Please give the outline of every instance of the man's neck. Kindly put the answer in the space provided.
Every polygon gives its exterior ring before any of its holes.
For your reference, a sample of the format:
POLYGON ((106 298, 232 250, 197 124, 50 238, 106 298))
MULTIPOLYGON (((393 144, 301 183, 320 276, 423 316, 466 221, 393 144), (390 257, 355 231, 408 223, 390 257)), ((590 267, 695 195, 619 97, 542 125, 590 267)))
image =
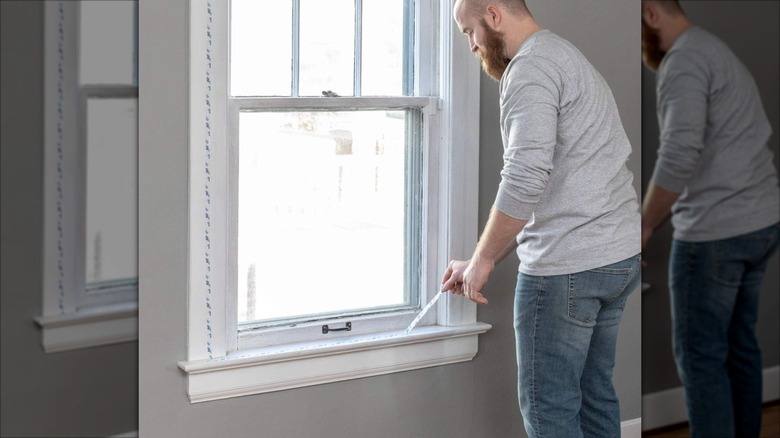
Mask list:
POLYGON ((525 41, 538 31, 542 29, 535 21, 532 17, 525 17, 518 22, 514 27, 516 31, 512 33, 507 33, 505 42, 506 46, 506 51, 505 55, 508 59, 512 59, 525 41))
POLYGON ((675 19, 667 29, 666 32, 662 32, 660 49, 666 52, 668 52, 672 46, 682 34, 694 25, 684 16, 682 17, 675 19))

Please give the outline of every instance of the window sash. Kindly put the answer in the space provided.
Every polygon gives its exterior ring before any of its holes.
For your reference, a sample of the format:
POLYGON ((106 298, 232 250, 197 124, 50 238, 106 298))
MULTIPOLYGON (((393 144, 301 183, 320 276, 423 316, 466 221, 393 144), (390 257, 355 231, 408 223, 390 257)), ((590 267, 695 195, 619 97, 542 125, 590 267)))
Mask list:
MULTIPOLYGON (((429 136, 429 117, 436 112, 439 99, 434 97, 350 97, 322 98, 253 98, 241 97, 228 99, 228 136, 229 142, 228 189, 228 250, 226 291, 227 295, 226 309, 229 341, 228 351, 313 340, 402 329, 406 326, 415 313, 435 292, 427 291, 430 281, 423 273, 428 272, 425 264, 428 259, 427 254, 436 248, 429 248, 426 236, 422 231, 426 217, 430 214, 424 202, 426 190, 426 156, 431 147, 429 136), (345 111, 378 110, 418 110, 423 119, 418 123, 408 123, 407 128, 407 143, 410 135, 417 136, 420 143, 416 149, 417 154, 406 154, 406 170, 416 172, 405 176, 407 181, 417 179, 420 183, 407 185, 405 197, 412 200, 415 194, 408 191, 417 189, 424 193, 418 193, 420 213, 410 211, 419 208, 414 202, 407 202, 406 213, 410 220, 405 226, 405 239, 420 245, 406 254, 405 271, 409 273, 413 267, 418 274, 407 274, 404 280, 404 292, 412 294, 410 304, 355 310, 348 310, 320 315, 310 315, 266 321, 237 323, 238 295, 238 216, 239 116, 242 111, 323 111, 332 110, 345 111), (341 327, 347 322, 356 322, 353 332, 330 332, 324 336, 320 327, 325 324, 341 327), (417 163, 410 164, 408 160, 423 160, 417 163)), ((430 317, 425 320, 429 323, 435 319, 430 317)))
POLYGON ((376 109, 387 110, 416 108, 421 110, 426 114, 431 114, 435 112, 439 101, 438 97, 406 97, 401 96, 397 97, 233 97, 229 99, 231 118, 241 110, 280 111, 331 110, 349 110, 376 109))
POLYGON ((75 261, 76 276, 76 298, 77 308, 81 309, 90 307, 137 301, 138 291, 138 278, 115 281, 102 282, 91 284, 86 281, 86 244, 87 182, 86 162, 87 158, 87 105, 90 98, 138 98, 138 87, 131 85, 81 85, 78 92, 78 139, 76 147, 79 158, 79 164, 83 170, 74 175, 78 189, 78 200, 76 220, 80 242, 78 246, 79 251, 75 261))
MULTIPOLYGON (((415 74, 416 58, 420 58, 415 52, 415 16, 419 8, 419 0, 403 0, 403 25, 402 48, 403 52, 402 61, 402 96, 412 96, 415 92, 415 74)), ((290 88, 290 97, 296 98, 300 96, 300 25, 301 9, 300 0, 292 0, 291 65, 290 88)), ((363 0, 354 0, 354 34, 353 97, 362 97, 362 62, 363 0)), ((230 19, 231 13, 228 8, 228 33, 230 33, 230 19)), ((230 96, 234 98, 239 96, 230 96)))
MULTIPOLYGON (((87 163, 87 106, 90 98, 138 98, 138 0, 133 0, 133 68, 130 84, 116 84, 104 83, 98 84, 82 83, 78 78, 74 84, 77 88, 77 113, 78 121, 76 143, 73 148, 78 156, 80 170, 73 177, 77 194, 76 225, 78 238, 76 247, 78 255, 75 259, 76 276, 75 281, 75 301, 77 310, 124 303, 137 303, 138 295, 138 278, 89 284, 86 280, 86 231, 87 163)), ((81 38, 80 20, 81 12, 81 2, 76 2, 72 9, 78 31, 78 38, 81 38)), ((73 66, 77 71, 82 67, 78 45, 74 45, 74 56, 78 58, 73 66)), ((74 76, 82 78, 79 70, 74 76)))
POLYGON ((80 4, 76 2, 50 2, 45 9, 46 46, 45 73, 45 158, 44 181, 45 185, 44 276, 44 304, 43 312, 44 316, 65 315, 96 307, 137 302, 137 281, 132 284, 125 283, 110 287, 87 288, 86 279, 86 164, 87 100, 92 97, 138 97, 137 85, 101 85, 79 84, 79 22, 80 4))

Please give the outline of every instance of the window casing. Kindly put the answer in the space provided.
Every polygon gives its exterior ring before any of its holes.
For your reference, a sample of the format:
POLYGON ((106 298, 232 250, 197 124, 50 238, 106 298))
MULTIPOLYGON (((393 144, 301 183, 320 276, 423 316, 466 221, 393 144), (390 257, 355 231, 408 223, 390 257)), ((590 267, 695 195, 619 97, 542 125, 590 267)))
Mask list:
MULTIPOLYGON (((414 9, 414 62, 404 63, 404 68, 415 67, 414 81, 404 87, 409 96, 332 97, 229 97, 229 10, 226 2, 192 0, 190 6, 190 234, 188 359, 179 365, 188 375, 188 393, 192 402, 250 394, 469 360, 476 354, 477 336, 490 326, 476 321, 475 305, 457 296, 445 296, 415 331, 403 337, 403 329, 437 291, 441 272, 450 258, 467 257, 476 243, 479 69, 451 21, 449 0, 418 0, 407 4, 414 9), (238 125, 241 112, 288 111, 364 111, 372 109, 398 109, 420 119, 420 176, 419 255, 420 288, 410 307, 359 315, 276 326, 238 325, 236 308, 237 209, 238 125), (355 330, 323 333, 322 324, 341 328, 350 321, 355 330)), ((352 94, 361 94, 361 80, 354 80, 352 94)), ((296 96, 296 85, 293 80, 290 95, 296 96)))
POLYGON ((137 184, 135 180, 137 148, 137 98, 135 30, 137 26, 137 4, 129 1, 122 3, 89 3, 90 10, 81 11, 81 2, 46 2, 44 10, 44 100, 44 244, 43 315, 35 319, 43 333, 43 346, 46 352, 53 352, 137 340, 137 237, 120 235, 128 230, 109 233, 101 239, 101 230, 110 221, 96 224, 94 219, 104 217, 103 199, 112 192, 96 184, 88 185, 90 177, 100 182, 111 180, 124 194, 122 207, 114 221, 126 219, 132 232, 137 219, 137 184), (83 14, 91 24, 101 14, 94 9, 107 5, 126 26, 126 37, 119 36, 130 59, 123 60, 125 67, 102 77, 95 67, 104 64, 99 57, 85 60, 96 37, 81 20, 83 14), (109 135, 116 129, 123 131, 123 157, 113 172, 94 165, 112 161, 114 153, 104 150, 113 143, 109 135), (121 255, 119 264, 129 265, 128 274, 114 279, 115 254, 121 255), (104 266, 106 281, 102 281, 101 266, 106 259, 110 264, 104 266), (111 179, 112 174, 123 175, 124 179, 111 179), (110 111, 118 109, 120 116, 110 111), (116 71, 123 77, 117 80, 116 71))

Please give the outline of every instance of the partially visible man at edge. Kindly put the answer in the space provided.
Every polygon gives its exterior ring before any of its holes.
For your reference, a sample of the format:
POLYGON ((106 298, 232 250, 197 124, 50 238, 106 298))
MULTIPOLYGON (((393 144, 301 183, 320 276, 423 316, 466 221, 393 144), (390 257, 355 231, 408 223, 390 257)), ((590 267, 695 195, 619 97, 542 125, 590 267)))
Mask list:
POLYGON ((762 367, 760 350, 755 334, 760 289, 767 263, 777 248, 780 205, 777 175, 771 151, 767 147, 771 131, 755 82, 746 68, 721 40, 690 22, 676 0, 642 0, 643 60, 647 67, 656 72, 657 109, 660 128, 660 145, 655 169, 644 200, 642 242, 643 249, 654 231, 671 215, 674 232, 669 268, 674 354, 679 376, 684 386, 692 437, 759 437, 762 410, 762 367))
POLYGON ((500 123, 504 149, 504 165, 497 197, 483 233, 470 260, 450 262, 442 281, 442 290, 464 295, 479 304, 488 303, 482 292, 493 267, 516 248, 521 261, 515 294, 515 325, 518 371, 518 397, 526 431, 530 437, 620 437, 619 403, 612 382, 618 326, 627 297, 638 286, 640 267, 640 227, 639 206, 626 161, 632 151, 611 92, 603 78, 572 44, 537 24, 523 0, 456 0, 453 17, 489 76, 500 82, 500 123))

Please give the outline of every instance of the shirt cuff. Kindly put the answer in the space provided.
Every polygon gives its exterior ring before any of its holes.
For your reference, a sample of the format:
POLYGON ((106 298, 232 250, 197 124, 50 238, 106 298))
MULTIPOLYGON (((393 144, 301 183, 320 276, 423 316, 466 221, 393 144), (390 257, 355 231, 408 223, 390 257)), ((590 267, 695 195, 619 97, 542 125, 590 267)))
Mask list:
POLYGON ((507 215, 515 219, 529 221, 535 209, 538 202, 524 202, 519 200, 509 189, 506 184, 502 181, 499 186, 498 192, 495 203, 495 208, 507 215))
POLYGON ((661 188, 674 193, 681 193, 686 187, 688 180, 687 178, 681 178, 670 171, 663 161, 660 157, 659 160, 656 164, 652 177, 652 181, 661 188))

